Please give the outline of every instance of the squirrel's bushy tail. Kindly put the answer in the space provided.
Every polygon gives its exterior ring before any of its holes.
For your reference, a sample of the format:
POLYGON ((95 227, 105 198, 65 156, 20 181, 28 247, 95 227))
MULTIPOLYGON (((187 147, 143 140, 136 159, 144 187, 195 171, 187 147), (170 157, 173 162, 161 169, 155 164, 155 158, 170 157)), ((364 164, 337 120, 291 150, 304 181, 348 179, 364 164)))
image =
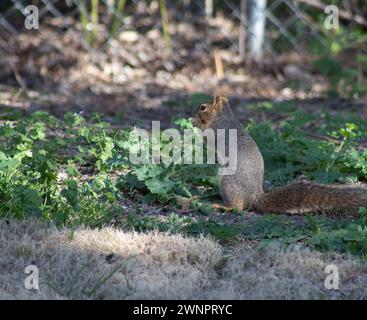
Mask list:
POLYGON ((340 212, 351 213, 357 213, 360 207, 367 207, 367 187, 343 185, 327 185, 307 183, 295 183, 263 194, 255 205, 256 209, 262 212, 277 213, 296 213, 319 212, 329 212, 336 213, 340 212))

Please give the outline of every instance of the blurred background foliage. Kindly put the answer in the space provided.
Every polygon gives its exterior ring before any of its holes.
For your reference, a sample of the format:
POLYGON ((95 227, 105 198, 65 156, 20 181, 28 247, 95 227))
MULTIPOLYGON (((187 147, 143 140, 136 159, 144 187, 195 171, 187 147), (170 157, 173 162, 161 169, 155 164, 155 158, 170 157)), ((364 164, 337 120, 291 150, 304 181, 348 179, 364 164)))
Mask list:
MULTIPOLYGON (((146 35, 152 30, 159 30, 161 36, 156 37, 154 41, 162 41, 170 56, 174 56, 180 47, 179 42, 191 40, 190 48, 202 46, 212 56, 216 50, 230 50, 233 62, 240 53, 242 45, 246 51, 249 26, 251 1, 239 0, 226 1, 154 0, 148 1, 126 0, 68 0, 64 1, 44 0, 35 0, 30 3, 39 7, 41 22, 53 20, 52 25, 60 28, 79 27, 83 30, 82 41, 87 50, 99 49, 104 50, 121 37, 132 44, 137 34, 146 35), (200 35, 191 39, 183 39, 177 30, 190 23, 200 35)), ((277 63, 276 57, 292 52, 306 57, 314 62, 312 71, 320 73, 328 78, 330 85, 328 92, 329 96, 360 97, 366 93, 367 43, 367 2, 362 0, 345 1, 339 0, 324 2, 317 0, 267 0, 264 52, 261 62, 266 64, 269 59, 273 64, 277 63), (335 30, 327 30, 324 26, 326 15, 323 8, 331 3, 339 8, 339 28, 335 30)), ((24 7, 31 2, 24 0, 5 0, 0 3, 0 27, 4 28, 3 38, 8 34, 15 36, 23 32, 24 7)), ((223 58, 219 53, 215 61, 216 74, 221 77, 223 70, 223 58)), ((248 54, 242 55, 240 61, 248 61, 252 59, 248 54)), ((195 58, 195 54, 191 52, 190 59, 195 58)))

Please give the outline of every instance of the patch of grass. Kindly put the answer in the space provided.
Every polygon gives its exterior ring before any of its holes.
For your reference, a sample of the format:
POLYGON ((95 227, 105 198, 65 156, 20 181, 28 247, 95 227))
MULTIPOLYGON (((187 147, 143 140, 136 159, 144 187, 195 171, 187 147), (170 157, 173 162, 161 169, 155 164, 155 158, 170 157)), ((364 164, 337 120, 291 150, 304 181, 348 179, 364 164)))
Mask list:
POLYGON ((367 236, 366 211, 362 209, 359 217, 352 219, 340 218, 330 218, 326 216, 321 216, 307 215, 303 218, 298 216, 297 220, 290 216, 282 215, 265 215, 256 217, 247 224, 242 227, 242 235, 249 239, 262 241, 265 244, 275 239, 287 244, 296 243, 302 243, 319 250, 324 251, 334 251, 344 253, 350 253, 361 256, 367 257, 367 236))
MULTIPOLYGON (((366 255, 366 244, 365 217, 337 220, 324 217, 295 218, 281 215, 266 215, 249 219, 245 213, 221 214, 211 208, 211 203, 220 201, 218 190, 217 165, 151 164, 132 164, 129 157, 129 151, 146 143, 149 150, 154 146, 163 151, 169 142, 161 132, 161 141, 142 142, 132 135, 130 128, 116 129, 95 114, 87 119, 80 114, 67 113, 62 120, 43 112, 37 112, 22 118, 19 113, 11 111, 4 113, 0 131, 0 217, 24 219, 30 216, 36 216, 60 225, 76 226, 81 225, 96 227, 107 225, 116 218, 123 228, 145 231, 156 229, 163 231, 193 235, 206 234, 224 243, 230 243, 239 239, 262 241, 282 240, 287 243, 302 242, 321 250, 331 250, 366 255), (145 214, 153 206, 164 208, 166 213, 161 216, 145 214)), ((320 118, 320 113, 301 113, 293 103, 273 104, 266 103, 262 107, 264 112, 276 112, 285 115, 281 121, 249 122, 246 129, 258 144, 265 158, 266 178, 274 185, 282 185, 302 174, 306 175, 312 180, 323 182, 367 181, 367 151, 358 145, 357 140, 366 137, 367 121, 342 112, 333 117, 324 110, 324 116, 320 118), (306 133, 312 127, 318 128, 312 132, 323 134, 331 139, 314 139, 306 133)), ((182 129, 193 127, 188 119, 179 119, 174 123, 182 129)), ((204 99, 201 93, 190 98, 195 101, 204 99)))
POLYGON ((148 231, 157 230, 163 232, 168 232, 172 234, 183 234, 193 236, 208 235, 222 243, 234 242, 240 235, 240 223, 225 223, 228 221, 217 221, 212 218, 207 219, 195 217, 195 218, 188 216, 180 216, 174 213, 170 213, 167 217, 158 216, 150 217, 143 216, 136 214, 129 214, 125 227, 128 230, 134 230, 146 232, 148 231))
POLYGON ((257 123, 250 121, 247 130, 257 143, 263 155, 265 162, 265 172, 267 179, 277 184, 293 180, 298 175, 304 174, 310 178, 320 182, 327 183, 339 181, 366 181, 367 150, 358 149, 355 140, 366 136, 367 123, 361 124, 361 127, 353 123, 345 123, 337 131, 333 131, 324 137, 339 138, 340 143, 335 143, 329 140, 313 139, 302 129, 310 119, 295 111, 292 119, 283 121, 278 125, 279 129, 276 132, 272 127, 272 122, 267 122, 257 123))
POLYGON ((352 123, 357 125, 359 131, 362 136, 367 136, 367 119, 360 116, 360 107, 356 106, 352 104, 346 108, 339 107, 337 111, 329 109, 327 101, 310 104, 306 104, 300 105, 300 103, 296 101, 285 101, 274 103, 267 101, 263 102, 242 105, 247 110, 264 113, 265 117, 270 119, 269 122, 272 128, 278 129, 282 127, 287 123, 294 127, 297 130, 302 130, 303 134, 312 133, 316 133, 324 135, 335 135, 341 127, 345 126, 346 123, 352 123))

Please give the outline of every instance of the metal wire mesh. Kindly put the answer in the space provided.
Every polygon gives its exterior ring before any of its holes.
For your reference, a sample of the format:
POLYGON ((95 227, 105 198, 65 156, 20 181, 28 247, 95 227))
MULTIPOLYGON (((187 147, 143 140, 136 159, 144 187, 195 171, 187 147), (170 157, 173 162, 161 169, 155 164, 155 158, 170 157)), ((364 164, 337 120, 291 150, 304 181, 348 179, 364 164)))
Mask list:
MULTIPOLYGON (((218 33, 225 39, 226 49, 236 52, 243 57, 245 53, 245 38, 249 33, 248 16, 248 9, 250 1, 241 0, 237 1, 232 0, 216 1, 192 1, 188 0, 178 1, 169 0, 165 1, 138 1, 101 0, 94 2, 98 4, 98 30, 104 30, 102 40, 98 42, 98 48, 103 49, 111 43, 118 33, 126 29, 134 29, 134 23, 127 23, 129 15, 144 14, 153 22, 148 28, 162 28, 162 13, 158 8, 165 3, 168 11, 168 24, 184 22, 189 19, 196 20, 205 20, 208 26, 216 26, 205 30, 205 32, 218 33), (229 31, 213 22, 219 15, 224 17, 234 26, 229 31), (111 20, 117 22, 118 30, 111 34, 109 27, 111 20), (123 9, 117 7, 122 3, 123 9), (140 10, 143 6, 145 10, 140 10)), ((267 2, 266 13, 266 27, 264 49, 268 52, 279 51, 278 45, 282 43, 282 49, 294 50, 304 53, 303 46, 310 37, 318 40, 321 46, 324 42, 323 30, 318 22, 313 20, 308 14, 309 6, 302 1, 292 0, 273 0, 267 2)), ((57 19, 62 24, 72 19, 74 26, 81 22, 81 12, 83 8, 90 8, 92 1, 74 0, 40 0, 36 1, 16 0, 5 0, 0 5, 0 34, 4 37, 16 37, 20 34, 29 31, 24 28, 25 7, 31 4, 36 5, 39 10, 40 28, 46 20, 57 19)), ((206 46, 210 51, 215 44, 206 42, 204 38, 199 45, 206 46)), ((83 38, 82 41, 87 49, 92 49, 91 44, 83 38)), ((89 11, 85 12, 88 20, 94 19, 89 11)), ((171 39, 175 42, 175 33, 169 33, 171 39)), ((67 26, 71 26, 70 22, 67 26)))

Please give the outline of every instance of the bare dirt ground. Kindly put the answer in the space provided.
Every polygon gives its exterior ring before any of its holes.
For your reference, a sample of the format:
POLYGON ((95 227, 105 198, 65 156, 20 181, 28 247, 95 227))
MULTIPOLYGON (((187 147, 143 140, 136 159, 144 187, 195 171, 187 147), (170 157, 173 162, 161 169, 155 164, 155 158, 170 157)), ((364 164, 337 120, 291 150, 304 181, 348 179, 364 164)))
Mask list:
MULTIPOLYGON (((39 30, 21 33, 18 37, 3 38, 0 42, 0 108, 8 107, 17 108, 25 111, 46 110, 60 117, 66 111, 82 112, 89 114, 96 111, 104 114, 111 119, 117 114, 123 125, 133 125, 139 119, 142 125, 147 125, 153 120, 160 120, 163 127, 171 124, 172 118, 189 115, 198 102, 188 99, 193 93, 204 93, 210 95, 219 93, 228 95, 234 108, 247 102, 266 100, 275 101, 309 99, 312 104, 327 90, 328 83, 326 79, 311 72, 310 64, 311 58, 292 53, 274 56, 266 56, 260 64, 241 62, 236 52, 228 46, 228 39, 221 34, 207 32, 203 25, 198 22, 178 23, 171 32, 176 36, 172 41, 170 51, 164 45, 161 32, 156 29, 144 32, 130 31, 121 32, 117 38, 109 41, 109 46, 102 42, 98 44, 98 49, 93 49, 85 44, 81 30, 73 24, 66 28, 59 26, 56 19, 52 19, 39 30), (215 63, 215 50, 210 47, 214 43, 221 48, 217 52, 224 69, 219 71, 215 63)), ((230 20, 219 17, 212 22, 220 26, 224 33, 231 34, 236 42, 236 34, 230 20)), ((238 116, 243 120, 248 117, 248 113, 241 111, 238 116)), ((144 24, 144 30, 148 30, 149 25, 144 24)))

